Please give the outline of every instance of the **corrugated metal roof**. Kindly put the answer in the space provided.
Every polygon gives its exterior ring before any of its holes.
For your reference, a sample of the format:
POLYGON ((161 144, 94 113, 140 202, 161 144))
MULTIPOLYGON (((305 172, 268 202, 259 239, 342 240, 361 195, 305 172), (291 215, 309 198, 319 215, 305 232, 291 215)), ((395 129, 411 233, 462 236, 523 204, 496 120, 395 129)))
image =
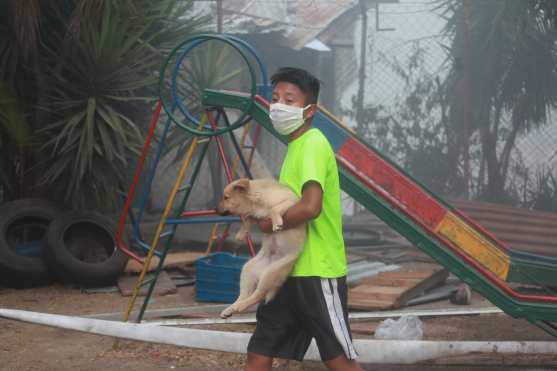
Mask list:
POLYGON ((308 43, 314 39, 331 24, 331 23, 345 12, 351 9, 355 4, 354 0, 340 0, 332 2, 318 2, 314 0, 298 0, 296 7, 296 23, 298 26, 287 37, 294 42, 293 47, 296 49, 301 49, 308 43))
POLYGON ((504 242, 511 249, 551 256, 557 256, 557 214, 539 211, 535 211, 503 205, 474 201, 450 199, 449 202, 458 209, 495 235, 498 239, 504 242))
POLYGON ((299 50, 316 38, 336 19, 356 5, 355 0, 322 1, 310 0, 250 0, 246 1, 236 0, 232 2, 224 2, 224 28, 226 32, 243 33, 282 31, 293 49, 299 50))

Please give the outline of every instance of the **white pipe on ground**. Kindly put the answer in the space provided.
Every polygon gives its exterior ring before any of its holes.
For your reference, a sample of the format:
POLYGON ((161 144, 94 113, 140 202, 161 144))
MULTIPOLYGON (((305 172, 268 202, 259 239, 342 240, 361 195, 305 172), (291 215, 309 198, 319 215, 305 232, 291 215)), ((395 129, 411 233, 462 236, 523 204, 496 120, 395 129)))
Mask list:
MULTIPOLYGON (((431 309, 412 311, 405 310, 401 311, 362 312, 349 312, 349 320, 357 321, 398 317, 405 315, 411 315, 419 317, 459 316, 466 316, 486 314, 496 314, 503 313, 501 309, 494 307, 489 308, 476 308, 454 309, 438 309, 440 310, 431 309)), ((203 318, 181 319, 163 319, 150 321, 146 320, 142 321, 143 324, 166 326, 186 326, 197 325, 220 324, 252 324, 256 323, 256 317, 253 315, 249 316, 241 315, 227 318, 203 318)), ((96 318, 94 315, 88 317, 96 318)))
MULTIPOLYGON (((164 327, 102 320, 8 309, 0 309, 0 317, 38 324, 133 340, 175 345, 194 348, 239 353, 245 353, 250 334, 243 333, 164 327)), ((355 339, 354 344, 359 354, 358 360, 362 363, 385 364, 410 364, 431 361, 441 358, 469 355, 489 354, 493 356, 525 354, 548 355, 557 355, 557 342, 524 342, 508 341, 496 342, 474 341, 419 341, 375 340, 355 339)), ((310 360, 319 360, 319 354, 313 341, 304 358, 310 360)))
POLYGON ((99 335, 103 335, 126 339, 182 346, 203 349, 208 349, 233 352, 237 353, 246 351, 249 334, 241 333, 176 328, 145 325, 133 323, 102 320, 86 318, 8 309, 0 309, 0 317, 38 324, 85 332, 99 335))
MULTIPOLYGON (((209 305, 199 305, 195 306, 171 308, 153 309, 147 309, 142 316, 143 320, 154 318, 168 317, 192 314, 197 313, 219 313, 231 304, 211 304, 209 305)), ((121 321, 124 318, 125 312, 118 312, 116 313, 103 313, 84 316, 84 317, 97 319, 121 321)), ((139 310, 130 312, 130 322, 136 322, 139 315, 139 310)))

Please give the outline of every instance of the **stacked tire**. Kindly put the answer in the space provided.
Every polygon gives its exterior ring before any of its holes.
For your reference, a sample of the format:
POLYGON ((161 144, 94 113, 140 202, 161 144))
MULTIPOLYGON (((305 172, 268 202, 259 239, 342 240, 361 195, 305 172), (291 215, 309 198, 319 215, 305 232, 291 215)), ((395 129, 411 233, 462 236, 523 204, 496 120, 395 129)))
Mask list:
POLYGON ((123 271, 127 262, 127 256, 116 248, 115 238, 116 230, 113 222, 103 215, 88 211, 72 211, 62 210, 46 200, 36 199, 25 199, 4 203, 0 207, 0 286, 19 288, 33 287, 47 284, 54 280, 83 287, 101 287, 115 284, 119 276, 123 271))
POLYGON ((61 212, 56 206, 47 201, 39 199, 24 199, 4 203, 0 208, 0 286, 23 288, 36 286, 48 283, 50 279, 50 274, 42 258, 42 252, 47 231, 50 224, 61 212))

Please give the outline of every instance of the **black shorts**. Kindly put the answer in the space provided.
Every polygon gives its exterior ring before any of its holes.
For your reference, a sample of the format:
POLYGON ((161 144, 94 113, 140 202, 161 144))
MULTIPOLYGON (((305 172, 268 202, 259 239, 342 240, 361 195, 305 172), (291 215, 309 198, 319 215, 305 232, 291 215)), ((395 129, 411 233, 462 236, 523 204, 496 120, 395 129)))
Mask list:
POLYGON ((349 359, 355 359, 357 355, 352 342, 352 338, 348 322, 346 277, 328 279, 319 277, 289 277, 277 294, 275 298, 268 303, 259 305, 256 316, 257 322, 256 328, 249 342, 247 351, 261 355, 302 361, 313 337, 315 339, 322 360, 327 361, 344 354, 349 359))

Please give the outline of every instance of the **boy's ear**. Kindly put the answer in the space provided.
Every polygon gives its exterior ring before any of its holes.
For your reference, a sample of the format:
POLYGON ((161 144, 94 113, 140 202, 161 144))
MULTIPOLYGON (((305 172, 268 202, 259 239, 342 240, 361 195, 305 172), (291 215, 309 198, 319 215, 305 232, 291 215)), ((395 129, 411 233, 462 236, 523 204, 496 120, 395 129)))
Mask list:
POLYGON ((312 103, 305 111, 305 120, 312 118, 315 114, 317 110, 317 103, 312 103))
POLYGON ((249 184, 250 180, 247 178, 242 178, 238 180, 237 180, 233 188, 235 190, 233 191, 243 192, 247 192, 249 189, 249 184))

